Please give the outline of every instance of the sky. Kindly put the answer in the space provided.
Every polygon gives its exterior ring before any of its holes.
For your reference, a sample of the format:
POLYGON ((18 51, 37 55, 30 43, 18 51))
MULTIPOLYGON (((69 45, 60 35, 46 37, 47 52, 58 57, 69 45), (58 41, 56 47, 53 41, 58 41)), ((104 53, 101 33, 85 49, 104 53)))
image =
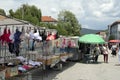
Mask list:
POLYGON ((0 8, 6 10, 4 11, 8 14, 10 9, 13 9, 14 11, 20 7, 21 7, 22 4, 34 5, 39 9, 41 9, 42 15, 43 16, 50 16, 56 19, 58 18, 58 15, 60 11, 65 10, 71 11, 76 17, 80 24, 81 24, 82 28, 85 28, 97 30, 104 30, 108 28, 108 24, 109 25, 118 20, 120 20, 120 6, 119 2, 120 2, 119 0, 0 0, 0 8))

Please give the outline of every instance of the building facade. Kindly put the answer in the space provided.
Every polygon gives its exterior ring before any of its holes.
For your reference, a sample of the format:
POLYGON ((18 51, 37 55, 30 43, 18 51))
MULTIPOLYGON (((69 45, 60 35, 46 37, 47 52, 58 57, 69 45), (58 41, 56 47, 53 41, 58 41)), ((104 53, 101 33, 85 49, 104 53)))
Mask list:
POLYGON ((44 23, 50 23, 56 25, 57 24, 57 20, 53 18, 50 16, 42 16, 41 18, 41 22, 44 23))
POLYGON ((11 32, 15 32, 16 28, 20 30, 21 32, 22 28, 24 28, 25 32, 28 28, 29 30, 29 27, 34 28, 34 26, 28 22, 26 21, 21 20, 13 18, 11 18, 7 16, 0 15, 0 36, 2 34, 6 26, 9 30, 10 29, 11 32))
POLYGON ((111 39, 109 38, 114 39, 120 40, 120 20, 118 21, 113 22, 111 25, 108 25, 108 39, 111 39))

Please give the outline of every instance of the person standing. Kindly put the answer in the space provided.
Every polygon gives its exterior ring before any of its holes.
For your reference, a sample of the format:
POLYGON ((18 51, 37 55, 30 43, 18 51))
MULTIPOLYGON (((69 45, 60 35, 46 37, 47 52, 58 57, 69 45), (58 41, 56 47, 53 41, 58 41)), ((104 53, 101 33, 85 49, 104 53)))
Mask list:
POLYGON ((118 47, 118 51, 117 54, 118 52, 118 56, 119 66, 120 64, 120 47, 118 47))
POLYGON ((113 53, 111 53, 113 57, 116 56, 117 52, 117 45, 115 43, 114 46, 113 44, 111 48, 112 52, 113 53))
POLYGON ((103 50, 104 62, 107 63, 108 63, 108 53, 109 53, 107 44, 104 44, 103 46, 103 50))
POLYGON ((96 45, 94 50, 94 54, 95 58, 94 56, 95 59, 94 59, 96 63, 98 61, 98 57, 101 52, 100 51, 99 45, 96 45))

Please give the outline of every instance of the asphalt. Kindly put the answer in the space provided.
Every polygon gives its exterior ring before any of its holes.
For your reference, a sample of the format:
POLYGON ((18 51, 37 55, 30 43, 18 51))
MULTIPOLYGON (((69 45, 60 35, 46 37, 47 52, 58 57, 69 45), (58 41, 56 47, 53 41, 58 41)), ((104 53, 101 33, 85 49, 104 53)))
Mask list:
POLYGON ((111 54, 109 54, 109 59, 108 63, 104 63, 103 60, 103 55, 101 55, 99 56, 98 63, 84 63, 80 61, 78 62, 67 62, 63 64, 63 69, 61 71, 57 70, 50 69, 46 70, 41 70, 41 69, 33 71, 32 74, 32 80, 120 80, 120 66, 118 64, 118 58, 117 56, 113 57, 112 58, 111 54))

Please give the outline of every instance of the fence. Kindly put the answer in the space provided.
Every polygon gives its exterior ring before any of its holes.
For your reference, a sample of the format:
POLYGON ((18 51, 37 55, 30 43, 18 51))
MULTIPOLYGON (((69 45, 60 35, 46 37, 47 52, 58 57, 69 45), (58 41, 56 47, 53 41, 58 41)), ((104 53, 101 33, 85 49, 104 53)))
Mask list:
MULTIPOLYGON (((62 43, 62 39, 60 37, 60 39, 48 41, 40 42, 35 41, 34 47, 35 49, 34 51, 30 50, 31 44, 30 40, 24 40, 21 42, 19 50, 20 50, 19 55, 19 56, 23 56, 23 57, 28 59, 26 60, 40 61, 44 63, 46 65, 50 65, 52 66, 60 62, 62 58, 63 59, 66 59, 70 57, 67 55, 66 54, 68 53, 72 53, 73 51, 73 49, 72 48, 68 48, 67 45, 63 48, 61 47, 62 43), (65 55, 64 54, 65 52, 65 55)), ((16 56, 14 52, 13 53, 10 53, 8 44, 6 43, 2 44, 2 42, 0 42, 0 62, 1 64, 13 62, 12 63, 18 64, 19 62, 18 60, 17 62, 16 56)), ((26 78, 28 78, 28 75, 27 77, 25 76, 21 76, 21 78, 18 78, 18 76, 14 76, 16 77, 12 77, 10 79, 12 78, 12 80, 30 80, 26 78)), ((14 51, 14 49, 12 50, 14 51)))

